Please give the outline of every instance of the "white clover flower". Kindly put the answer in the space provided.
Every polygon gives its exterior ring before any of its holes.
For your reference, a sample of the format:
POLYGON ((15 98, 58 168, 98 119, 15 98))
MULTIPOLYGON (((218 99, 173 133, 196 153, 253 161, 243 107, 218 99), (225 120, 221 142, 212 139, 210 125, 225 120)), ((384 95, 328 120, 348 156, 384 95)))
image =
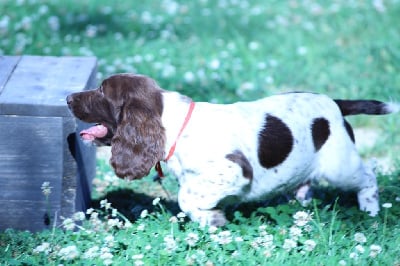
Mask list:
POLYGON ((219 229, 215 226, 210 226, 208 229, 208 233, 213 234, 217 232, 218 230, 219 229))
POLYGON ((185 240, 190 247, 191 247, 195 246, 199 239, 199 238, 198 234, 194 233, 190 232, 192 233, 188 233, 188 234, 185 239, 185 240))
POLYGON ((94 25, 89 25, 91 24, 87 25, 85 31, 85 35, 89 38, 93 38, 97 36, 98 31, 98 27, 94 25))
POLYGON ((370 247, 370 251, 369 256, 373 258, 374 258, 379 254, 383 251, 382 250, 381 246, 374 244, 373 243, 370 247))
POLYGON ((290 237, 294 240, 296 240, 300 237, 302 236, 302 231, 299 227, 295 226, 292 226, 289 231, 289 233, 290 237))
POLYGON ((387 209, 392 207, 392 203, 386 203, 382 204, 383 209, 384 208, 388 208, 387 209))
POLYGON ((160 202, 160 198, 158 197, 156 198, 152 201, 152 203, 154 206, 159 204, 160 202))
POLYGON ((354 234, 354 241, 359 243, 363 243, 367 242, 367 239, 363 233, 358 232, 354 234))
POLYGON ((267 225, 263 225, 265 224, 261 225, 258 227, 258 231, 265 231, 267 229, 267 225))
POLYGON ((361 245, 359 244, 355 246, 355 249, 358 253, 363 254, 365 252, 365 248, 361 245))
POLYGON ((74 220, 70 218, 67 218, 63 221, 62 226, 67 230, 73 230, 75 228, 75 224, 74 220))
POLYGON ((142 210, 141 214, 140 215, 140 216, 142 219, 148 216, 148 211, 149 210, 146 209, 142 210))
POLYGON ((168 64, 167 66, 166 64, 162 70, 162 76, 166 78, 175 75, 176 71, 176 70, 175 66, 168 64))
POLYGON ((209 63, 209 67, 214 70, 218 69, 220 66, 220 61, 218 59, 214 59, 209 63))
POLYGON ((32 23, 33 21, 31 17, 25 16, 27 17, 23 17, 21 21, 19 26, 21 26, 19 27, 26 31, 30 30, 32 27, 32 23))
POLYGON ((250 50, 255 50, 259 49, 260 45, 258 42, 253 41, 249 43, 248 46, 250 50))
POLYGON ((268 258, 271 257, 272 257, 273 253, 272 253, 275 247, 274 245, 273 247, 265 249, 263 253, 264 256, 268 258))
POLYGON ((308 51, 307 47, 301 46, 297 48, 297 54, 301 56, 305 55, 305 53, 306 55, 308 51))
POLYGON ((50 244, 51 243, 45 242, 44 242, 38 246, 37 247, 33 249, 33 253, 45 253, 46 255, 51 251, 50 244))
POLYGON ((274 236, 270 234, 264 233, 263 233, 261 237, 256 237, 252 243, 250 245, 256 249, 263 247, 268 249, 275 248, 275 247, 273 244, 273 242, 274 236))
POLYGON ((100 248, 98 246, 94 246, 92 247, 91 247, 81 256, 85 259, 93 259, 99 256, 99 252, 100 248))
POLYGON ((267 234, 263 236, 262 239, 262 245, 265 247, 272 247, 273 245, 274 236, 271 234, 267 234))
POLYGON ((349 258, 355 260, 357 260, 359 256, 357 253, 353 252, 352 251, 349 255, 349 258))
POLYGON ((56 16, 51 16, 47 19, 47 23, 50 29, 55 32, 59 31, 60 27, 60 25, 59 18, 56 16))
POLYGON ((314 250, 317 244, 314 240, 308 239, 310 240, 306 240, 304 243, 304 247, 306 251, 310 251, 314 250))
POLYGON ((140 266, 145 265, 143 261, 141 260, 135 260, 134 265, 136 266, 140 266))
POLYGON ((112 235, 108 235, 104 238, 105 244, 106 242, 107 247, 113 247, 114 243, 115 239, 114 241, 114 236, 112 235))
POLYGON ((100 201, 100 206, 101 208, 105 208, 108 203, 108 200, 106 199, 104 199, 100 201))
POLYGON ((345 260, 341 260, 337 263, 341 266, 343 266, 347 265, 346 261, 345 260))
POLYGON ((137 255, 132 255, 132 259, 137 260, 141 260, 145 257, 144 256, 143 254, 135 254, 137 255))
POLYGON ((42 193, 46 196, 49 196, 51 193, 52 186, 51 188, 50 183, 51 182, 43 182, 41 186, 42 193))
POLYGON ((79 255, 79 251, 75 245, 71 245, 61 249, 59 251, 57 254, 62 260, 72 260, 78 257, 79 255))
POLYGON ((141 15, 141 21, 145 24, 151 24, 153 22, 153 18, 152 14, 148 11, 144 11, 141 15))
POLYGON ((123 223, 123 228, 128 229, 132 227, 132 223, 129 221, 125 221, 124 225, 123 223))
POLYGON ((73 214, 72 219, 75 221, 82 221, 86 219, 85 213, 83 212, 77 212, 73 214))
POLYGON ((383 13, 386 11, 386 6, 385 8, 384 1, 382 0, 373 0, 372 3, 374 7, 378 12, 383 13))
POLYGON ((107 225, 112 228, 112 227, 121 228, 122 228, 123 224, 122 223, 119 219, 108 219, 107 221, 107 225))
POLYGON ((240 85, 240 89, 243 91, 250 91, 255 89, 255 84, 251 82, 245 82, 240 85))
POLYGON ((297 247, 297 242, 291 239, 285 239, 284 242, 283 247, 282 245, 283 249, 284 249, 288 252, 297 247))
POLYGON ((112 264, 112 260, 113 256, 109 251, 105 252, 101 252, 100 256, 98 257, 101 259, 102 259, 104 264, 106 265, 110 265, 112 264))
POLYGON ((269 65, 272 67, 276 67, 278 65, 278 61, 274 59, 270 59, 272 60, 269 60, 269 65))
POLYGON ((217 241, 220 245, 224 245, 228 244, 232 242, 232 239, 231 232, 227 230, 226 231, 222 231, 219 233, 218 234, 218 241, 217 241))
POLYGON ((193 72, 189 71, 188 71, 184 73, 184 78, 185 82, 190 83, 191 83, 195 80, 195 76, 193 72))
POLYGON ((178 223, 178 218, 176 216, 172 216, 169 220, 169 222, 174 223, 178 223))
POLYGON ((186 216, 187 215, 183 212, 179 212, 177 215, 177 218, 182 219, 184 219, 186 216))
POLYGON ((241 237, 239 236, 234 238, 235 242, 242 242, 245 240, 241 237))
POLYGON ((176 242, 173 236, 171 235, 166 235, 168 236, 164 237, 164 241, 165 249, 167 252, 171 253, 177 249, 177 247, 178 247, 176 242))
POLYGON ((312 218, 312 214, 309 213, 304 211, 298 211, 293 215, 294 221, 295 219, 294 224, 298 226, 298 227, 302 227, 306 225, 312 218))
POLYGON ((104 265, 112 265, 113 263, 112 259, 105 259, 103 262, 104 265))
POLYGON ((265 79, 264 78, 266 84, 273 84, 274 82, 274 78, 270 76, 266 76, 265 79))
POLYGON ((137 230, 140 231, 144 231, 145 229, 145 224, 140 224, 139 226, 138 224, 137 230))
POLYGON ((0 33, 7 33, 9 25, 10 19, 10 17, 6 15, 7 16, 3 16, 0 20, 0 33))
POLYGON ((95 220, 98 219, 99 213, 94 211, 92 213, 91 211, 90 218, 91 220, 95 220))
POLYGON ((44 15, 44 14, 48 13, 49 9, 47 5, 41 5, 38 10, 38 12, 40 15, 44 15))

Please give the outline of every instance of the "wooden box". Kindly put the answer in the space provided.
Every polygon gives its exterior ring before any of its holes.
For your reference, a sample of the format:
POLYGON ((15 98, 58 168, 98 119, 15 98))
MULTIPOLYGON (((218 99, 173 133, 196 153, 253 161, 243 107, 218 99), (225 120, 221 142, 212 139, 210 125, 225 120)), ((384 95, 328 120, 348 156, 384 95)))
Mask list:
POLYGON ((96 58, 92 57, 12 56, 0 56, 0 231, 9 228, 34 231, 53 227, 55 220, 59 225, 62 221, 60 217, 70 217, 74 212, 83 211, 87 208, 90 202, 91 181, 95 174, 95 148, 83 144, 75 132, 79 132, 80 128, 85 126, 74 119, 66 104, 66 96, 71 93, 93 88, 96 84, 96 58), (50 182, 51 192, 47 201, 40 187, 44 182, 50 182), (47 212, 50 216, 50 221, 46 217, 47 212))

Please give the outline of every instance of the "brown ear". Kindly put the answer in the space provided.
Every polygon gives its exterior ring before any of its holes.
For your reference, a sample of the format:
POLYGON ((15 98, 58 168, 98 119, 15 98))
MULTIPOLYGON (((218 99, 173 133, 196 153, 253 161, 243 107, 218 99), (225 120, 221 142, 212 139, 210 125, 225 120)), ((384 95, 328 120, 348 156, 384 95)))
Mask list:
POLYGON ((121 119, 111 143, 111 151, 112 155, 110 160, 111 164, 115 171, 117 176, 122 178, 135 179, 141 178, 149 174, 150 170, 156 163, 164 158, 165 136, 165 131, 162 125, 160 113, 155 110, 144 101, 137 99, 130 99, 122 108, 121 119))

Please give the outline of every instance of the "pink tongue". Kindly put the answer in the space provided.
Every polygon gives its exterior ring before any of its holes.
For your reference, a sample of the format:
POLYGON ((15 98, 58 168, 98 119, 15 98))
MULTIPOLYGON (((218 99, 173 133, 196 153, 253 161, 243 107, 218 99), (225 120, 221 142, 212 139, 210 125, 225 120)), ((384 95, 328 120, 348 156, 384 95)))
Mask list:
POLYGON ((107 129, 105 126, 101 125, 97 125, 81 131, 80 134, 80 136, 85 140, 93 141, 95 138, 101 138, 107 135, 107 129))

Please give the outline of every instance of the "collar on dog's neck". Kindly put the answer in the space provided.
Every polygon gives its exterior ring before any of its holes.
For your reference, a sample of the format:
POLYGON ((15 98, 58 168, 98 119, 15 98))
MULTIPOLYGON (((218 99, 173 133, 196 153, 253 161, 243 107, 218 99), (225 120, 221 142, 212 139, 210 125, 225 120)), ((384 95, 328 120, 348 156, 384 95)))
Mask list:
MULTIPOLYGON (((163 161, 167 162, 172 156, 173 155, 178 141, 180 137, 187 125, 190 119, 195 106, 195 102, 191 101, 189 107, 189 109, 183 123, 181 128, 172 146, 171 147, 167 156, 163 161)), ((161 166, 160 161, 156 163, 155 168, 157 172, 159 177, 164 177, 164 175, 161 166)))

